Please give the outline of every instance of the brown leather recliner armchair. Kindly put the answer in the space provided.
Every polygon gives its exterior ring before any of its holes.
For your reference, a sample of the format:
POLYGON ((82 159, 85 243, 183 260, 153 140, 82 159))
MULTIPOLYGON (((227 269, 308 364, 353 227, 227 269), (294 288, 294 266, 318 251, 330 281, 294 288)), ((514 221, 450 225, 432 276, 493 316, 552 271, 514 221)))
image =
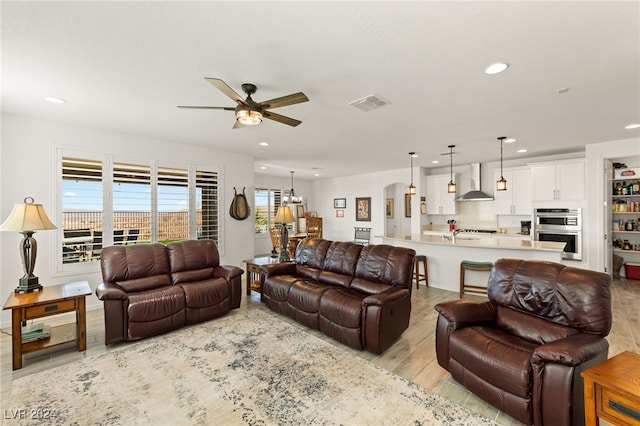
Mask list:
POLYGON ((487 302, 458 300, 438 304, 434 307, 439 313, 436 332, 436 350, 438 363, 449 372, 455 380, 489 403, 507 414, 528 425, 584 425, 583 383, 580 372, 608 358, 608 343, 605 338, 611 327, 610 277, 603 273, 538 260, 501 259, 496 262, 489 278, 487 302))

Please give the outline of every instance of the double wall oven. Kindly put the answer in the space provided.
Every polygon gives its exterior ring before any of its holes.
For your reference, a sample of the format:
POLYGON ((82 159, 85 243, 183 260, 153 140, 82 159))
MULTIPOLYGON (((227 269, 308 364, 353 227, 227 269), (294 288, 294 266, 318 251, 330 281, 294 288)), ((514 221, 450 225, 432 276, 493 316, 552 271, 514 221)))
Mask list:
POLYGON ((582 260, 582 209, 578 208, 536 208, 534 211, 533 236, 535 241, 541 241, 562 242, 566 243, 562 256, 563 259, 576 260, 582 260))

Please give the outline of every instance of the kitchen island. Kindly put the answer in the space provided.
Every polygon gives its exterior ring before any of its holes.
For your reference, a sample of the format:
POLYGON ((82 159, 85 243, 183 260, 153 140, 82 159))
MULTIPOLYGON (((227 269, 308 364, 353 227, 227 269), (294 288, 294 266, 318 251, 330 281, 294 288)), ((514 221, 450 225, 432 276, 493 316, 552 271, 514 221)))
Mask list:
MULTIPOLYGON (((383 243, 413 249, 419 254, 426 255, 428 260, 429 285, 437 288, 459 292, 459 275, 460 263, 464 260, 479 262, 493 262, 501 258, 536 259, 562 263, 562 253, 565 243, 533 241, 529 239, 509 238, 494 238, 460 233, 453 240, 448 232, 441 235, 397 234, 376 237, 382 239, 383 243)), ((478 283, 487 283, 487 273, 474 272, 468 272, 467 278, 478 283)))

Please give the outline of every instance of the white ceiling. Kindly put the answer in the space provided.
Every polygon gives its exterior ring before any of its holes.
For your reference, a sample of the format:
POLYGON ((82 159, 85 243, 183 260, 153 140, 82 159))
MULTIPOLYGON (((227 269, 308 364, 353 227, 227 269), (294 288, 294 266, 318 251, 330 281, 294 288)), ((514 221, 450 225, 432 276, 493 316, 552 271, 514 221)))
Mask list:
POLYGON ((615 2, 117 2, 2 2, 2 108, 5 113, 31 116, 250 154, 271 173, 284 176, 293 169, 300 178, 344 176, 409 166, 408 151, 417 151, 416 166, 432 167, 432 159, 448 166, 447 145, 456 144, 454 165, 499 160, 499 136, 515 137, 518 142, 504 146, 505 159, 583 151, 586 144, 640 136, 640 130, 625 130, 623 126, 640 121, 640 1, 615 2), (230 99, 204 81, 204 77, 222 78, 241 95, 241 83, 250 82, 259 86, 253 98, 259 101, 303 91, 311 101, 278 109, 277 113, 304 121, 296 128, 267 120, 258 126, 233 130, 234 116, 232 111, 180 110, 177 105, 235 106, 230 99), (374 93, 391 103, 377 110, 364 113, 347 103, 374 93), (505 73, 485 76, 483 69, 497 60, 511 65, 505 73), (63 106, 42 101, 45 96, 60 96, 69 102, 63 106), (257 145, 263 140, 271 144, 266 148, 257 145), (566 94, 557 94, 559 88, 569 88, 566 94))

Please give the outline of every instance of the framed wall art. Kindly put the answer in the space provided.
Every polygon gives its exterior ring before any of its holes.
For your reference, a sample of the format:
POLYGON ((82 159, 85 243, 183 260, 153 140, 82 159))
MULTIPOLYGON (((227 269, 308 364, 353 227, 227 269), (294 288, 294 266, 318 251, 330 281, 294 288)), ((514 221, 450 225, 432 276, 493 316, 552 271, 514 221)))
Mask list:
POLYGON ((356 221, 371 221, 371 197, 360 197, 356 199, 356 221))
POLYGON ((386 201, 386 209, 385 207, 386 214, 386 218, 393 218, 394 214, 394 199, 392 198, 387 198, 386 201))
POLYGON ((334 208, 337 209, 345 209, 346 207, 346 198, 335 198, 334 201, 334 208))
POLYGON ((344 216, 344 210, 340 209, 337 209, 336 212, 336 217, 341 218, 345 217, 344 216))

